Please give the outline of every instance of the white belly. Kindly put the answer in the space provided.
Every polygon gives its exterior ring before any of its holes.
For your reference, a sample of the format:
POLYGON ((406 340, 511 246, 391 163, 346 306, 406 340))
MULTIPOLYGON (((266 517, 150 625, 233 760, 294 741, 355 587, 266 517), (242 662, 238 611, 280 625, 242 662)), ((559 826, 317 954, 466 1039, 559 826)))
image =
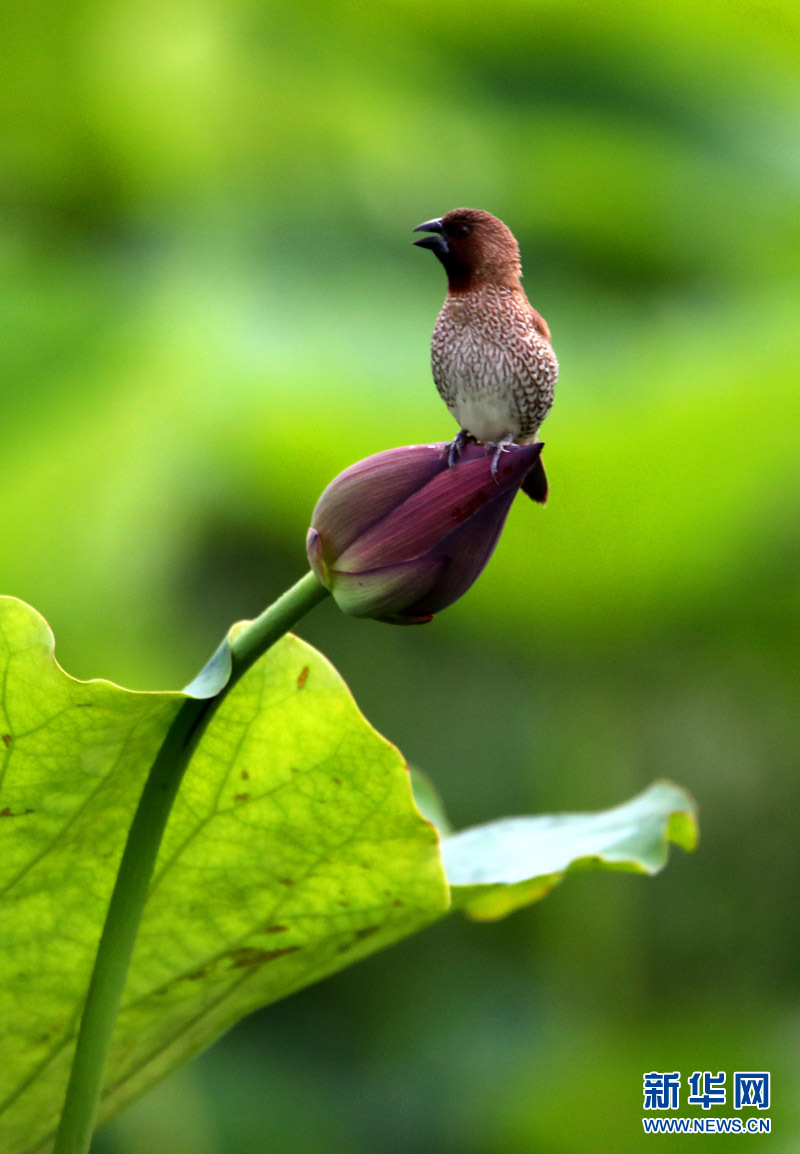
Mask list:
POLYGON ((467 430, 480 441, 496 442, 510 434, 516 439, 519 433, 519 417, 512 407, 512 396, 510 389, 503 392, 463 392, 459 389, 451 407, 451 411, 462 428, 467 430))

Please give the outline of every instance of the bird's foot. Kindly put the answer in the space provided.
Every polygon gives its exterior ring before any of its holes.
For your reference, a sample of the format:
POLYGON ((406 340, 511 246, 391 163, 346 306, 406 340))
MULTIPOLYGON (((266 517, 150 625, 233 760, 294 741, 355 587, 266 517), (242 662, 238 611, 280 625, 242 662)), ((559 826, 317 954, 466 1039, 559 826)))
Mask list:
POLYGON ((486 442, 486 446, 487 450, 493 450, 493 454, 491 466, 491 474, 496 481, 499 468, 499 464, 502 454, 507 451, 514 442, 514 434, 508 434, 500 440, 496 442, 486 442))
POLYGON ((470 443, 475 443, 476 439, 466 430, 462 428, 451 443, 447 446, 448 454, 448 467, 453 468, 465 446, 470 443))

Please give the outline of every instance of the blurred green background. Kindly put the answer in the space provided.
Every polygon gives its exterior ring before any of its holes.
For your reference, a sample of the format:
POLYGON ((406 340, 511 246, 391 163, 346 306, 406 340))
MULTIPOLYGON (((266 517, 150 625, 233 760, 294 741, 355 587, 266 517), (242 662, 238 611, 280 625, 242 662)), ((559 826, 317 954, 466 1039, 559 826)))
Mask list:
POLYGON ((2 7, 0 183, 2 589, 32 603, 51 621, 66 670, 139 688, 174 688, 189 680, 232 620, 254 614, 305 570, 304 534, 317 493, 352 460, 398 444, 449 439, 455 427, 431 384, 427 348, 445 280, 433 257, 410 246, 412 226, 462 204, 500 215, 520 238, 529 297, 548 319, 563 369, 556 405, 543 433, 553 496, 546 510, 518 500, 492 565, 464 600, 423 629, 348 621, 327 603, 299 630, 338 665, 368 718, 436 781, 457 827, 517 812, 605 808, 668 774, 700 800, 703 842, 693 858, 678 853, 660 878, 580 875, 535 908, 490 926, 454 919, 249 1019, 99 1136, 97 1154, 340 1154, 558 1154, 642 1151, 642 1073, 652 1070, 772 1070, 773 1152, 800 1149, 798 658, 800 475, 800 10, 795 2, 497 0, 493 3, 209 0, 32 0, 2 7))

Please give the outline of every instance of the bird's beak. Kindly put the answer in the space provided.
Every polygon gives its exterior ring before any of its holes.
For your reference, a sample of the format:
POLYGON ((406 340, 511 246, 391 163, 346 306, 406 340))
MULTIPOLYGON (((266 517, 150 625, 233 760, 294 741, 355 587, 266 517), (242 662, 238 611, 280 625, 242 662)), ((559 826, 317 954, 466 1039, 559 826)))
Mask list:
POLYGON ((412 230, 416 232, 427 232, 435 234, 413 242, 416 246, 430 249, 438 255, 443 255, 449 253, 449 248, 443 232, 441 219, 434 219, 423 223, 412 230))

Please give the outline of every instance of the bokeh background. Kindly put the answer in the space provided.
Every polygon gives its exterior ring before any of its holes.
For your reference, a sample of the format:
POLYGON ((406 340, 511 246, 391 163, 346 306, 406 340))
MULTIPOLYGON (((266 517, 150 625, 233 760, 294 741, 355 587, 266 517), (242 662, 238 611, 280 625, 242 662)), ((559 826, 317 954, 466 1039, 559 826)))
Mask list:
MULTIPOLYGON (((51 621, 66 670, 139 688, 176 688, 192 676, 232 620, 254 614, 305 570, 303 537, 317 493, 352 460, 398 444, 448 439, 455 429, 430 380, 427 343, 445 283, 434 257, 410 246, 412 226, 461 204, 493 210, 520 238, 529 296, 550 322, 563 369, 557 404, 544 429, 553 498, 545 510, 518 500, 494 560, 474 590, 429 626, 404 629, 346 619, 326 603, 299 630, 334 660, 369 719, 435 780, 457 827, 513 813, 605 808, 665 775, 690 788, 701 804, 703 843, 657 878, 578 875, 542 904, 495 925, 454 919, 249 1019, 100 1135, 96 1154, 379 1154, 622 1154, 643 1149, 641 1075, 648 1070, 772 1070, 772 1151, 800 1149, 798 658, 800 471, 800 10, 794 1, 495 0, 490 4, 263 0, 32 0, 3 7, 0 34, 1 589, 30 601, 51 621)), ((671 1150, 702 1140, 672 1137, 671 1150)))

